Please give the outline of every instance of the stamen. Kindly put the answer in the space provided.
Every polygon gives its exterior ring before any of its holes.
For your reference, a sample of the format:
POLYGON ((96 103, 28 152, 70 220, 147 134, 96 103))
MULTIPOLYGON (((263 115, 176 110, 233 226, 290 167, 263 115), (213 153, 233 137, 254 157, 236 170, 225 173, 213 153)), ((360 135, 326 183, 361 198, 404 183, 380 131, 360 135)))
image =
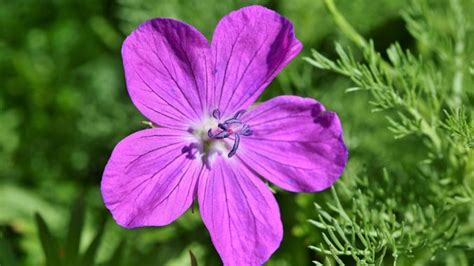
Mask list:
MULTIPOLYGON (((212 129, 212 128, 208 130, 208 137, 212 139, 224 139, 234 135, 234 142, 232 148, 228 154, 229 159, 230 158, 235 155, 239 146, 240 142, 240 136, 249 136, 253 133, 249 125, 243 123, 240 119, 246 111, 244 110, 239 110, 233 117, 228 119, 221 123, 218 123, 217 128, 219 129, 212 129)), ((220 109, 216 109, 212 112, 212 116, 219 121, 221 116, 220 109)))
POLYGON ((234 119, 240 119, 240 117, 247 111, 245 110, 241 110, 239 111, 234 115, 234 119))
POLYGON ((250 128, 246 123, 241 130, 240 133, 240 134, 245 136, 249 136, 253 133, 252 132, 250 128))
POLYGON ((218 126, 219 128, 223 130, 227 130, 228 129, 228 125, 226 124, 219 123, 218 126))
POLYGON ((239 120, 235 118, 232 118, 227 120, 223 123, 228 125, 231 124, 241 124, 243 123, 239 120))
POLYGON ((213 117, 218 120, 220 119, 220 114, 221 116, 220 111, 219 109, 215 109, 212 113, 213 117))
POLYGON ((222 131, 214 135, 212 132, 212 129, 210 129, 209 128, 208 133, 209 138, 218 139, 222 139, 226 138, 230 136, 230 133, 226 131, 222 131))
POLYGON ((229 152, 228 157, 229 158, 230 158, 234 155, 235 155, 236 152, 238 148, 240 142, 240 138, 239 134, 235 134, 235 140, 231 151, 229 152))

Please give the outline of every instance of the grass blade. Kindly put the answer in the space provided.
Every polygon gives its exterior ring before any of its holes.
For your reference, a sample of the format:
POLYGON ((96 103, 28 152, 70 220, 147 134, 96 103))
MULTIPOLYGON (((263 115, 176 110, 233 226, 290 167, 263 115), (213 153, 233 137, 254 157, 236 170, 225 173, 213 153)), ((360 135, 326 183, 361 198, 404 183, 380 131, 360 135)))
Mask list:
POLYGON ((112 266, 118 266, 123 265, 123 258, 126 241, 125 239, 122 239, 109 260, 105 265, 112 266))
POLYGON ((99 228, 95 236, 87 249, 81 259, 81 265, 94 265, 96 254, 101 242, 104 231, 105 225, 105 219, 102 219, 102 220, 99 225, 99 228))
POLYGON ((198 266, 197 260, 195 256, 190 249, 189 251, 191 266, 198 266))
POLYGON ((68 229, 68 233, 66 237, 65 248, 65 258, 69 265, 78 265, 78 259, 79 249, 82 231, 83 226, 84 222, 84 205, 83 200, 81 195, 75 202, 70 215, 70 220, 68 229))
POLYGON ((58 243, 51 233, 46 223, 40 214, 36 212, 35 217, 37 226, 41 244, 44 252, 46 261, 46 265, 54 266, 61 265, 61 261, 58 243))
POLYGON ((13 251, 12 246, 9 242, 4 232, 0 228, 0 265, 9 265, 13 266, 17 265, 17 263, 14 252, 13 251))

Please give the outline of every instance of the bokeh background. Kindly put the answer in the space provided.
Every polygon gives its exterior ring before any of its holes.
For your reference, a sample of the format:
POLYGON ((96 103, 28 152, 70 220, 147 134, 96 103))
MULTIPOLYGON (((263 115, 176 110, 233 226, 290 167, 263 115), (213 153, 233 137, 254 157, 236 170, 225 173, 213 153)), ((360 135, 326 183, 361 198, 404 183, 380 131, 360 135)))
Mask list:
MULTIPOLYGON (((417 164, 428 152, 419 138, 409 136, 398 141, 387 128, 391 125, 385 118, 388 113, 372 112, 369 92, 345 93, 346 89, 354 86, 350 79, 314 67, 301 58, 311 56, 311 48, 331 58, 335 58, 335 41, 346 47, 355 46, 338 28, 322 0, 294 0, 290 1, 152 0, 2 0, 0 7, 0 265, 44 265, 46 256, 42 248, 35 213, 41 214, 62 253, 70 236, 69 213, 78 209, 78 198, 83 199, 86 220, 80 231, 80 250, 85 251, 104 222, 103 238, 92 261, 99 264, 146 265, 190 265, 189 249, 193 252, 200 265, 220 265, 220 260, 197 213, 189 212, 171 225, 161 228, 123 229, 115 224, 103 205, 99 189, 103 168, 115 144, 129 134, 146 127, 140 122, 145 119, 134 107, 128 97, 124 81, 120 51, 122 41, 140 22, 155 17, 173 17, 193 25, 210 38, 217 21, 227 13, 242 6, 258 3, 275 10, 287 17, 294 23, 297 37, 304 43, 304 51, 273 81, 260 100, 283 94, 291 94, 317 98, 329 109, 337 112, 341 118, 350 152, 350 164, 340 183, 360 173, 369 177, 368 182, 377 186, 375 179, 382 179, 384 169, 403 172, 402 179, 417 174, 417 164)), ((267 265, 311 265, 313 260, 321 260, 323 255, 307 247, 322 242, 321 230, 306 221, 317 217, 313 202, 323 205, 332 198, 330 191, 316 194, 297 194, 276 190, 276 196, 281 208, 285 234, 280 248, 267 265)), ((423 52, 423 48, 408 31, 402 13, 412 2, 403 0, 337 0, 336 4, 342 14, 361 35, 374 41, 375 49, 384 55, 390 43, 398 42, 402 48, 423 52)), ((461 254, 467 254, 473 250, 462 249, 461 254)), ((368 184, 361 189, 376 189, 368 184)), ((472 221, 472 215, 463 222, 472 221)))

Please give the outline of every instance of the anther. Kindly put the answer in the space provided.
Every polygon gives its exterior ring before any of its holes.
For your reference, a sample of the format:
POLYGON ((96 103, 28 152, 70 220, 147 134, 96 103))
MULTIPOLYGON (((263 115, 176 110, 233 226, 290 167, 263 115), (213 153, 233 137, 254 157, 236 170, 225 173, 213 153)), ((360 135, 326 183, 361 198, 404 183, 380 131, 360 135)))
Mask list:
POLYGON ((235 155, 236 152, 238 148, 240 142, 240 138, 239 134, 235 134, 235 140, 231 151, 229 152, 228 157, 229 158, 230 158, 234 155, 235 155))
POLYGON ((218 127, 223 130, 227 130, 228 129, 228 125, 226 124, 220 123, 219 122, 218 127))
POLYGON ((219 109, 215 109, 212 113, 213 117, 218 120, 220 119, 220 114, 221 116, 220 111, 219 109))
POLYGON ((243 110, 238 111, 234 116, 234 119, 240 119, 240 117, 247 111, 243 110))
POLYGON ((246 123, 240 131, 240 134, 245 136, 249 136, 253 133, 252 132, 250 128, 246 123))
MULTIPOLYGON (((229 159, 230 158, 235 155, 238 149, 240 142, 240 136, 249 136, 253 133, 249 125, 243 123, 240 119, 246 111, 244 110, 240 110, 232 117, 217 125, 218 129, 212 129, 212 128, 208 130, 208 137, 212 139, 224 139, 234 135, 234 142, 232 148, 228 154, 229 159)), ((219 121, 221 116, 219 109, 215 109, 212 113, 212 115, 215 119, 219 121)))
POLYGON ((243 123, 239 120, 235 118, 231 118, 231 119, 226 120, 224 123, 228 125, 231 124, 241 124, 243 123))
POLYGON ((212 129, 209 129, 208 132, 208 136, 209 138, 218 139, 222 139, 226 138, 230 136, 230 133, 226 131, 222 131, 216 134, 214 134, 212 133, 212 129))

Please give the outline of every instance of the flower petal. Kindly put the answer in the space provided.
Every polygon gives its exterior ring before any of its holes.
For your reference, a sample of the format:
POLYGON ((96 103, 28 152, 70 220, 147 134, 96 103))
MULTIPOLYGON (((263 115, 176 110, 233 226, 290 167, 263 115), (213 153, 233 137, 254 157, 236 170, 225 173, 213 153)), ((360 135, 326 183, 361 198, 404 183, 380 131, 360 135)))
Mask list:
POLYGON ((264 89, 289 61, 299 53, 303 46, 295 37, 292 23, 277 13, 261 6, 249 6, 230 13, 219 22, 213 36, 211 47, 215 65, 215 82, 211 104, 216 108, 220 109, 223 116, 234 114, 237 110, 245 109, 252 104, 264 89))
POLYGON ((143 23, 127 37, 122 48, 122 54, 127 85, 130 96, 137 107, 146 117, 158 125, 175 128, 183 126, 184 122, 196 121, 201 118, 206 104, 205 100, 210 75, 208 59, 210 54, 208 41, 201 33, 191 26, 176 20, 158 18, 143 23))
POLYGON ((143 226, 159 226, 169 224, 183 214, 190 206, 193 200, 196 183, 199 176, 202 171, 201 164, 191 156, 186 148, 187 142, 181 131, 161 128, 154 128, 137 132, 127 137, 117 144, 107 164, 102 178, 101 189, 104 202, 118 224, 124 227, 131 228, 143 226))
POLYGON ((311 192, 323 190, 329 187, 337 180, 344 170, 347 161, 348 153, 342 137, 342 128, 337 114, 325 111, 325 107, 314 99, 293 96, 279 96, 261 104, 242 117, 243 122, 248 124, 253 132, 251 136, 242 138, 239 150, 236 154, 247 164, 261 175, 273 183, 286 190, 298 192, 311 192))
POLYGON ((283 231, 278 206, 275 199, 266 185, 252 172, 246 166, 235 160, 229 160, 220 155, 212 164, 209 175, 200 178, 198 186, 198 196, 200 212, 203 220, 210 233, 212 241, 225 265, 262 265, 278 247, 282 239, 283 231))

